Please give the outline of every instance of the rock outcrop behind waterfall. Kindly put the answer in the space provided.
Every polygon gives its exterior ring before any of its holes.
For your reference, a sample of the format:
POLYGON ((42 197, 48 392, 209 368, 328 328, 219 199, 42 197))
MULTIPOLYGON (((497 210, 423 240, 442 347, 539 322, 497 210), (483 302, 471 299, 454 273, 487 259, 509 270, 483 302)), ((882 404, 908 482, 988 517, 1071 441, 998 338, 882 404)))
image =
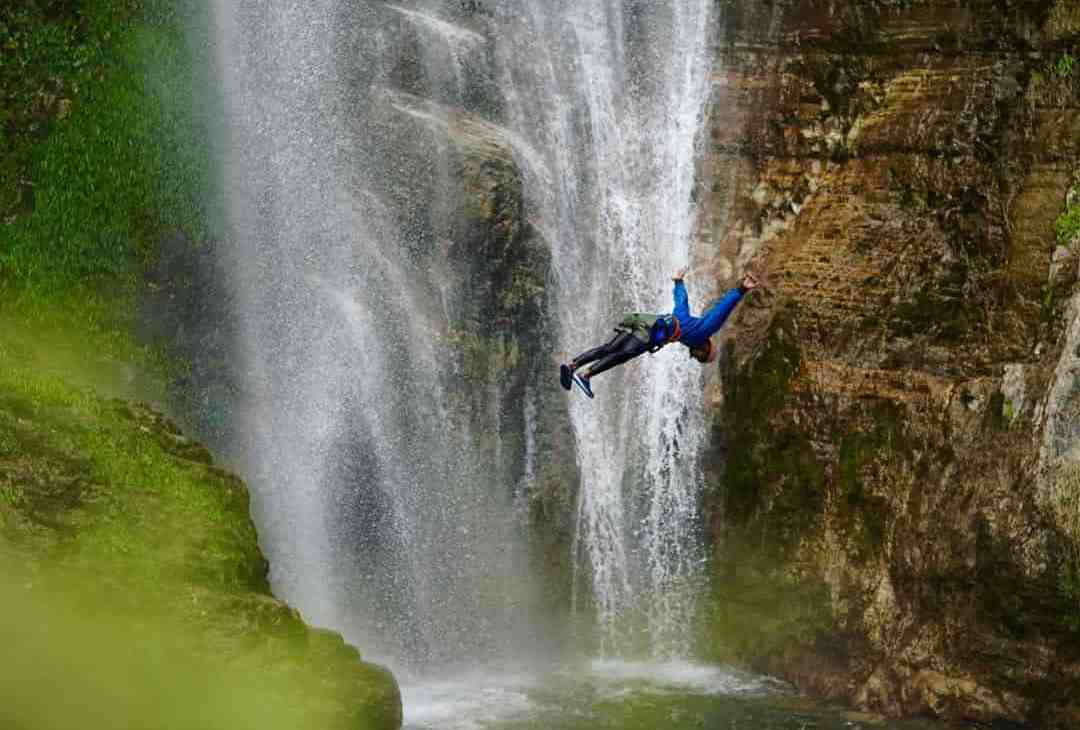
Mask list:
POLYGON ((713 507, 717 585, 710 615, 713 649, 791 678, 801 687, 885 713, 1066 727, 1080 723, 1080 636, 1075 485, 1064 486, 1059 471, 1068 443, 1046 451, 1044 435, 1071 394, 1072 372, 1057 365, 1077 344, 1066 336, 1077 276, 1067 225, 1059 224, 1080 171, 1080 68, 1075 67, 1080 8, 1069 2, 805 2, 729 3, 707 163, 714 178, 702 251, 720 277, 757 260, 769 270, 771 289, 749 300, 734 328, 722 393, 716 392, 713 507))
MULTIPOLYGON (((547 241, 525 202, 523 173, 515 159, 515 139, 506 127, 457 106, 439 104, 428 97, 397 91, 387 93, 375 120, 397 138, 405 170, 423 169, 435 159, 439 172, 430 176, 404 175, 391 186, 405 201, 432 200, 424 237, 432 242, 423 267, 443 289, 446 330, 441 336, 441 355, 447 363, 448 416, 460 430, 475 434, 474 456, 496 488, 480 501, 512 492, 524 528, 529 530, 531 559, 544 587, 534 600, 545 607, 544 615, 564 615, 570 601, 568 546, 572 538, 572 517, 578 476, 572 445, 566 438, 569 419, 564 391, 545 387, 556 364, 553 353, 558 325, 552 304, 551 241, 547 241)), ((543 627, 544 643, 553 644, 566 628, 555 624, 543 627)))

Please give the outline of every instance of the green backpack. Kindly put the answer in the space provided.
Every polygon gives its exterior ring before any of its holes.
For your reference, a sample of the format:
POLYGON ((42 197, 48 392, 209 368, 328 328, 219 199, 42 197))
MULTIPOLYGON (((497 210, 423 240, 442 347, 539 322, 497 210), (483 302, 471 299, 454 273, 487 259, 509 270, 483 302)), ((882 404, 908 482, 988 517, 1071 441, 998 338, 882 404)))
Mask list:
POLYGON ((677 319, 672 315, 667 315, 643 313, 631 313, 624 316, 615 329, 621 332, 630 333, 644 343, 649 345, 650 352, 656 352, 671 341, 677 338, 679 329, 677 319))

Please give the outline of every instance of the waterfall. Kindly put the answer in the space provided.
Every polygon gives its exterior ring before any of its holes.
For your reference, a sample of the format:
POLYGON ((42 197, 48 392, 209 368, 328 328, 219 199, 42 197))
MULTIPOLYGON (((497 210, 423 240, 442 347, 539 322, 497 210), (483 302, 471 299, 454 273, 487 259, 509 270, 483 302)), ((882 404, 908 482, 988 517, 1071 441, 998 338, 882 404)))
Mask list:
POLYGON ((320 326, 332 313, 334 302, 320 294, 311 277, 349 270, 348 224, 343 210, 326 202, 338 198, 340 106, 331 90, 337 85, 336 68, 315 48, 333 32, 334 0, 305 3, 218 3, 215 10, 221 80, 230 118, 221 147, 230 227, 236 234, 226 255, 242 307, 243 339, 237 346, 250 396, 236 416, 248 438, 242 448, 248 477, 255 486, 254 511, 277 590, 295 600, 315 621, 324 620, 334 603, 326 519, 326 495, 321 489, 329 462, 328 447, 349 365, 331 356, 340 344, 341 330, 320 326), (266 485, 289 485, 269 495, 266 485))
MULTIPOLYGON (((670 273, 690 260, 695 223, 694 197, 696 146, 708 102, 713 3, 698 0, 645 3, 587 0, 550 6, 513 4, 502 18, 509 41, 500 46, 501 87, 507 96, 512 128, 546 155, 541 169, 522 159, 529 176, 528 197, 555 252, 561 346, 569 356, 611 337, 610 325, 625 311, 671 311, 670 273)), ((581 478, 575 547, 588 574, 574 581, 580 590, 590 589, 605 650, 625 650, 644 622, 652 652, 684 654, 703 554, 698 509, 700 476, 697 458, 707 432, 701 401, 701 369, 677 346, 598 377, 594 384, 600 395, 591 403, 575 397, 571 411, 581 478)), ((689 287, 697 308, 708 292, 705 281, 689 287)))
POLYGON ((467 292, 447 291, 450 263, 437 241, 449 172, 445 139, 424 120, 409 121, 415 111, 437 120, 438 112, 409 107, 395 64, 415 42, 428 98, 459 105, 468 87, 462 70, 481 37, 415 8, 377 3, 221 0, 215 5, 220 73, 228 118, 221 145, 228 204, 228 242, 222 248, 236 291, 245 391, 234 409, 244 473, 253 486, 253 511, 270 565, 273 588, 312 622, 343 630, 351 640, 393 663, 425 666, 477 659, 528 635, 516 614, 536 594, 522 568, 522 538, 511 489, 501 489, 510 469, 499 435, 503 426, 498 391, 491 391, 490 428, 478 433, 459 404, 459 357, 451 350, 452 320, 467 292))
MULTIPOLYGON (((231 406, 241 469, 253 488, 253 511, 276 591, 312 622, 341 630, 352 641, 397 666, 444 666, 532 653, 551 642, 523 518, 542 461, 538 433, 544 389, 557 388, 551 351, 527 354, 542 365, 515 397, 492 370, 467 385, 462 326, 472 305, 459 260, 451 254, 458 153, 453 133, 464 115, 495 144, 508 146, 522 174, 529 216, 552 253, 552 289, 546 296, 559 349, 572 353, 609 337, 611 324, 623 310, 670 311, 670 271, 692 260, 696 145, 706 111, 714 5, 706 0, 533 2, 504 0, 481 3, 344 0, 215 0, 217 67, 226 108, 218 146, 227 206, 227 233, 218 253, 236 298, 243 391, 231 406)), ((575 530, 574 591, 599 624, 601 649, 683 655, 702 561, 698 456, 706 434, 700 367, 680 348, 671 348, 596 379, 597 400, 567 396, 580 480, 575 530)), ((692 302, 697 310, 713 292, 691 278, 692 302)))

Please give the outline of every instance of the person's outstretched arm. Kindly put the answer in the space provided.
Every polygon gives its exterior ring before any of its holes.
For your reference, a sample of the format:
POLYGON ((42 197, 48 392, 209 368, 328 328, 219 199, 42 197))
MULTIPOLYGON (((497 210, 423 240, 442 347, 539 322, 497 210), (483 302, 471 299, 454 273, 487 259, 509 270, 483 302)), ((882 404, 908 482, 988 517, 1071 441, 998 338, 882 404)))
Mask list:
POLYGON ((757 279, 753 275, 747 274, 743 279, 739 286, 730 290, 718 301, 710 307, 702 317, 707 335, 710 336, 720 329, 741 300, 745 293, 759 286, 757 279))
POLYGON ((676 318, 682 321, 688 321, 691 316, 687 291, 683 279, 687 270, 684 266, 673 275, 674 287, 673 291, 674 305, 673 313, 676 318))

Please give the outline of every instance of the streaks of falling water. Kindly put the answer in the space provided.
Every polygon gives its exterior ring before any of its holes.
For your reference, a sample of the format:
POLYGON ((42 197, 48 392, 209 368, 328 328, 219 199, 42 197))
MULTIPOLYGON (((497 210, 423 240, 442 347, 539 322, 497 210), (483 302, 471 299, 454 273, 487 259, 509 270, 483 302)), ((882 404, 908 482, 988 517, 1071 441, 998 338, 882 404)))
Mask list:
POLYGON ((328 270, 345 268, 349 247, 338 211, 326 209, 323 201, 336 198, 338 160, 334 132, 340 111, 330 90, 336 85, 336 70, 325 55, 316 52, 318 39, 332 32, 333 0, 262 6, 221 1, 215 5, 218 63, 226 104, 227 127, 220 145, 234 246, 229 256, 242 319, 241 355, 251 396, 239 414, 249 435, 243 449, 246 472, 255 487, 253 510, 272 569, 272 584, 316 621, 324 619, 333 604, 323 498, 319 485, 325 473, 324 437, 332 427, 341 379, 340 365, 326 357, 334 336, 316 324, 331 308, 307 283, 305 262, 314 254, 329 262, 328 270), (294 434, 290 423, 304 423, 303 434, 294 434), (267 484, 288 484, 288 489, 264 488, 267 484))
MULTIPOLYGON (((710 2, 625 3, 608 0, 590 0, 550 9, 503 3, 502 18, 509 41, 500 48, 501 86, 507 97, 512 128, 536 149, 547 151, 548 178, 532 176, 527 194, 549 234, 556 260, 561 346, 572 353, 609 337, 607 329, 621 311, 671 311, 667 274, 690 259, 695 220, 692 195, 696 141, 708 103, 709 41, 715 17, 710 2)), ((676 654, 686 651, 685 632, 693 608, 691 596, 700 573, 701 549, 697 454, 704 440, 705 421, 700 405, 700 369, 667 350, 648 362, 637 362, 597 379, 597 401, 575 401, 571 409, 581 481, 574 547, 589 573, 575 580, 575 595, 590 586, 605 650, 626 649, 628 624, 644 620, 651 651, 676 654)), ((697 305, 705 292, 693 291, 697 305)))
MULTIPOLYGON (((642 521, 642 537, 648 572, 648 594, 654 597, 646 612, 653 649, 672 655, 687 656, 694 595, 698 592, 703 541, 698 510, 701 475, 697 457, 707 442, 707 431, 702 403, 699 366, 682 357, 665 368, 649 371, 644 390, 641 430, 647 451, 644 485, 649 495, 648 515, 642 521)), ((703 128, 703 117, 708 96, 710 65, 707 50, 710 39, 709 4, 675 3, 672 8, 672 62, 662 86, 669 113, 649 124, 653 133, 665 136, 669 143, 651 147, 653 155, 649 166, 659 171, 666 194, 656 213, 655 243, 662 246, 666 235, 677 244, 682 260, 690 260, 690 243, 694 234, 693 193, 697 133, 703 128)))
MULTIPOLYGON (((466 293, 449 291, 444 274, 449 267, 432 241, 449 179, 447 107, 468 108, 484 97, 471 73, 492 43, 510 129, 504 131, 524 170, 535 218, 555 254, 560 345, 569 351, 593 344, 622 309, 669 309, 666 274, 689 259, 693 222, 694 145, 706 104, 711 2, 590 0, 549 6, 512 0, 496 3, 489 36, 446 20, 437 1, 390 4, 334 0, 216 0, 218 46, 227 122, 221 145, 233 242, 227 258, 234 266, 248 396, 236 411, 249 433, 242 449, 275 588, 314 622, 345 630, 352 639, 390 658, 429 664, 487 655, 516 629, 503 615, 526 594, 513 496, 522 475, 506 480, 507 455, 498 434, 507 405, 490 382, 492 463, 478 463, 484 438, 453 410, 446 385, 455 377, 447 330, 466 293), (422 72, 402 75, 411 53, 404 38, 411 32, 422 72)), ((682 589, 697 577, 697 454, 704 425, 696 396, 701 372, 672 351, 604 376, 596 403, 572 402, 581 484, 575 545, 588 572, 574 583, 590 587, 607 648, 622 648, 627 616, 645 620, 653 651, 680 652, 673 627, 685 625, 690 606, 682 589)), ((526 483, 537 454, 523 454, 526 483)), ((525 429, 536 426, 526 397, 525 429)))
POLYGON ((466 417, 454 409, 448 386, 455 377, 448 321, 467 292, 447 294, 444 274, 448 267, 432 240, 447 186, 447 127, 422 129, 392 108, 410 95, 385 92, 401 81, 395 63, 420 49, 424 92, 444 103, 462 103, 463 69, 441 69, 447 57, 462 65, 472 56, 480 36, 435 17, 427 8, 332 0, 216 1, 218 71, 227 105, 220 145, 231 235, 225 251, 236 295, 246 395, 234 410, 247 437, 238 449, 254 495, 254 514, 271 566, 273 587, 310 621, 343 630, 349 638, 392 664, 429 666, 488 655, 496 644, 518 633, 508 616, 530 590, 520 568, 520 536, 512 501, 513 483, 502 484, 499 401, 493 397, 492 421, 480 436, 494 435, 494 447, 484 452, 466 417), (482 461, 490 451, 495 467, 482 461))

